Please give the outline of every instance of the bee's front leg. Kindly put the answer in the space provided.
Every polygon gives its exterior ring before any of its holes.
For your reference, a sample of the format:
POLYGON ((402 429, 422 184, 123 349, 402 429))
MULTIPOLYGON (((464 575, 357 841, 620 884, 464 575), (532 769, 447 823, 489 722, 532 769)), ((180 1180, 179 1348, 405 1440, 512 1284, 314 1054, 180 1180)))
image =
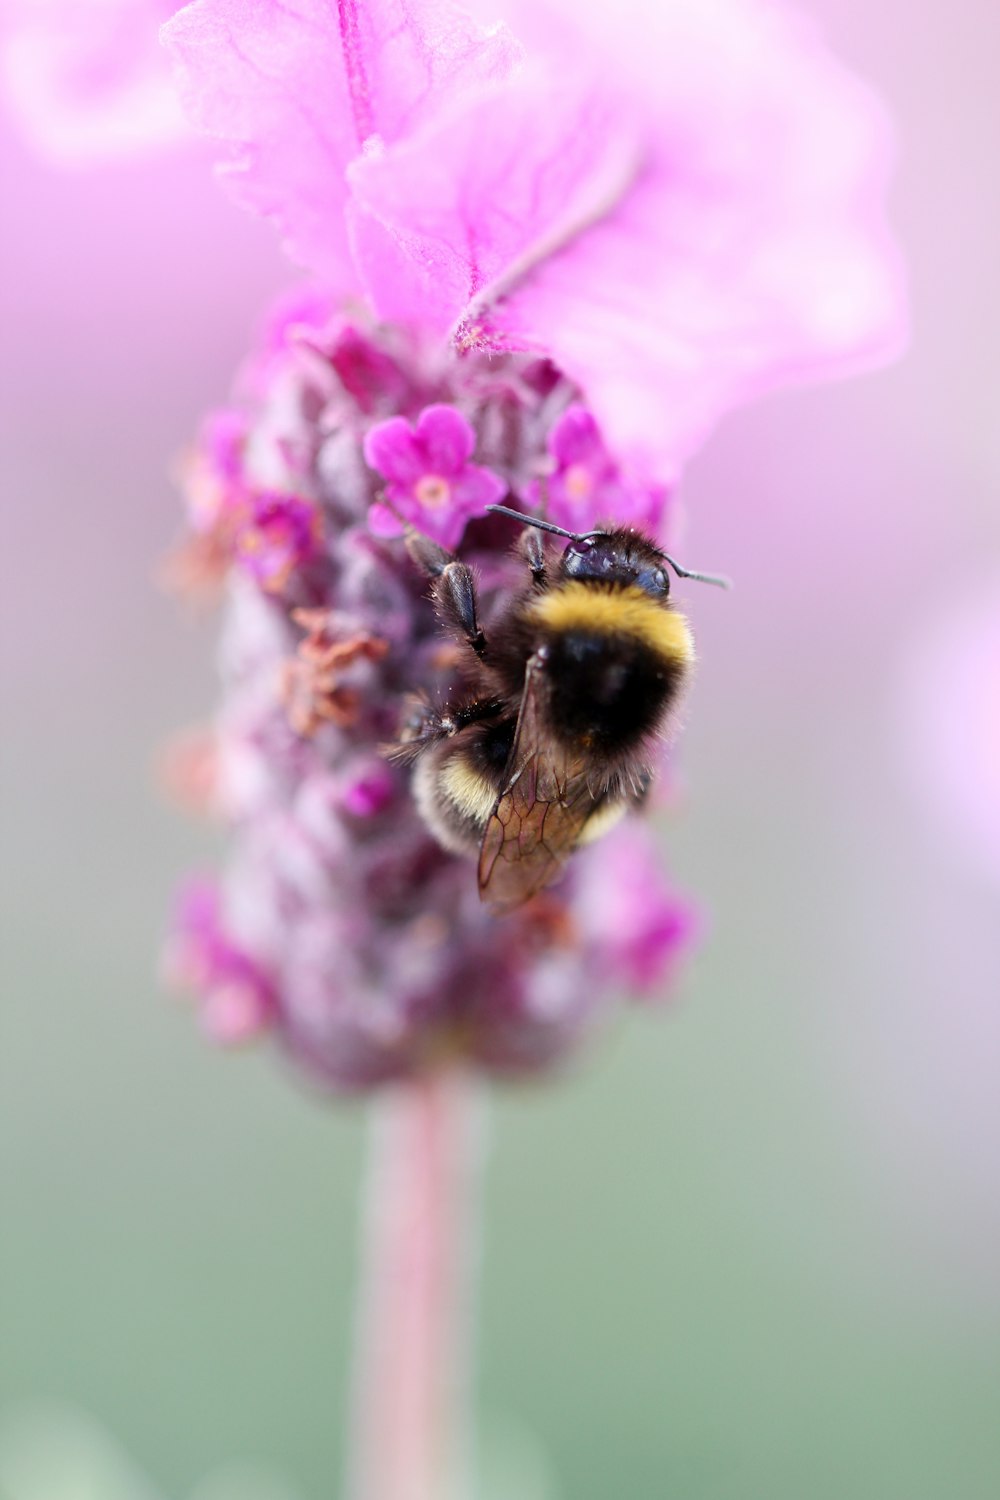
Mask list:
POLYGON ((442 623, 463 639, 480 660, 487 655, 487 640, 478 620, 478 608, 474 576, 469 567, 429 539, 414 531, 407 533, 407 548, 411 556, 432 580, 432 597, 442 623))
POLYGON ((518 545, 519 551, 530 569, 535 586, 540 589, 546 588, 548 583, 543 535, 535 528, 526 528, 518 545))

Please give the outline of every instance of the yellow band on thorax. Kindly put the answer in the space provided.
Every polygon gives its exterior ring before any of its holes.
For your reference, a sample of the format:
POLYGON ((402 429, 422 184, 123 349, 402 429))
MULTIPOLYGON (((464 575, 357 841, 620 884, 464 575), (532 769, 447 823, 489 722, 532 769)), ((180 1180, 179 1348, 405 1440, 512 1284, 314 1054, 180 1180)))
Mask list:
POLYGON ((572 580, 556 586, 532 602, 529 612, 532 619, 554 631, 582 630, 601 635, 616 634, 634 638, 671 663, 683 665, 693 661, 693 640, 686 620, 682 615, 636 586, 620 587, 572 580))

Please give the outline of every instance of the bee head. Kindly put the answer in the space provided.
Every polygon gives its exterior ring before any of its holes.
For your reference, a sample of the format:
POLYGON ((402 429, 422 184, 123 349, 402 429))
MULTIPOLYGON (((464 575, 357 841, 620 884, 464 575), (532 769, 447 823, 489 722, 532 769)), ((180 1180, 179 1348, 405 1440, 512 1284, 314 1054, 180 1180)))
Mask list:
POLYGON ((560 570, 563 577, 581 581, 591 581, 624 587, 637 587, 653 597, 665 599, 669 593, 669 578, 665 559, 659 551, 637 533, 621 530, 599 532, 572 538, 563 555, 560 570))
POLYGON ((602 582, 615 586, 639 588, 653 598, 666 600, 669 594, 668 566, 681 578, 694 579, 726 588, 730 587, 729 580, 722 576, 705 574, 684 568, 640 533, 628 527, 575 534, 546 520, 530 516, 501 505, 488 505, 487 512, 505 516, 527 526, 568 539, 569 543, 560 562, 561 576, 565 579, 602 582))

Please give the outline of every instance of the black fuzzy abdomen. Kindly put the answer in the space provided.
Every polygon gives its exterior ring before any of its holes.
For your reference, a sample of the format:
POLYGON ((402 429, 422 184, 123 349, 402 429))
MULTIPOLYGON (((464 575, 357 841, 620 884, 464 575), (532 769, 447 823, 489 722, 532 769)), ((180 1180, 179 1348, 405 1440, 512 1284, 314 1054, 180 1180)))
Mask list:
POLYGON ((679 687, 682 670, 632 636, 571 630, 554 634, 547 642, 546 676, 549 685, 552 728, 560 738, 601 749, 611 754, 630 750, 658 728, 679 687))

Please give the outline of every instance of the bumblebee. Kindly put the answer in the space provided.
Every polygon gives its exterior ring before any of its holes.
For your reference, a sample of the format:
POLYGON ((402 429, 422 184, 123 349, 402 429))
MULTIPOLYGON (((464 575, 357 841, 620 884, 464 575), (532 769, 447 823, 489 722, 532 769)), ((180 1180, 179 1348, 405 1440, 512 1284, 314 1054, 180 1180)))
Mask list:
POLYGON ((431 596, 440 624, 459 644, 468 685, 446 709, 417 703, 391 756, 414 765, 413 790, 420 813, 441 846, 457 854, 477 854, 480 897, 497 911, 513 910, 557 878, 573 850, 604 833, 646 795, 653 773, 655 743, 669 734, 693 666, 694 650, 687 622, 669 600, 669 572, 726 586, 726 580, 684 570, 640 531, 624 527, 577 534, 498 505, 491 512, 510 517, 527 528, 518 549, 530 577, 483 631, 473 573, 467 565, 420 535, 409 534, 409 552, 431 579, 431 596), (543 532, 567 539, 561 554, 545 543, 543 532))

